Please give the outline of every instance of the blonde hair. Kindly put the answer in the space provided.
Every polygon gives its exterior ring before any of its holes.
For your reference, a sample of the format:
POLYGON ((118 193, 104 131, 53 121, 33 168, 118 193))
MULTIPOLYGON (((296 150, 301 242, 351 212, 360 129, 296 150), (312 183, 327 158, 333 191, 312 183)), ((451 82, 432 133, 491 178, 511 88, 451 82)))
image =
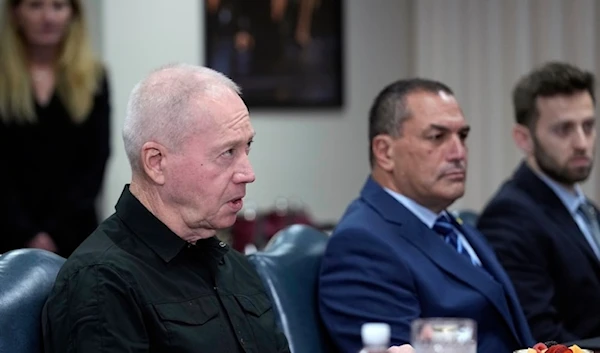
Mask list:
MULTIPOLYGON (((101 64, 94 55, 87 31, 81 0, 69 0, 72 11, 72 18, 61 47, 59 56, 55 66, 56 80, 56 92, 65 106, 73 122, 78 123, 85 121, 91 111, 94 101, 94 96, 99 86, 99 82, 103 74, 103 69, 101 64)), ((12 14, 14 9, 23 0, 4 0, 0 21, 0 90, 0 115, 4 122, 37 122, 31 77, 28 70, 25 44, 18 30, 12 14)))

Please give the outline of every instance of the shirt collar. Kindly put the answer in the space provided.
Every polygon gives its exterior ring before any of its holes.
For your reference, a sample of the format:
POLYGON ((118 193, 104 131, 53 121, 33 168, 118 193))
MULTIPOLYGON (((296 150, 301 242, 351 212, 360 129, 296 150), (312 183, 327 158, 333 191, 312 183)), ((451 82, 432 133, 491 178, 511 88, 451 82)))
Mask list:
POLYGON ((187 246, 197 248, 216 248, 221 256, 227 251, 227 246, 215 237, 204 239, 197 241, 195 246, 188 243, 172 231, 146 208, 129 190, 129 185, 126 185, 116 205, 116 214, 130 229, 139 238, 159 256, 166 262, 170 262, 183 249, 187 246))
POLYGON ((429 228, 432 229, 436 221, 440 216, 445 214, 447 212, 443 211, 438 214, 435 213, 411 199, 387 188, 384 188, 385 191, 393 197, 400 203, 409 210, 418 218, 429 228))
POLYGON ((537 176, 555 193, 564 205, 569 211, 572 215, 576 214, 579 208, 586 200, 585 196, 580 188, 579 184, 575 184, 574 189, 575 193, 570 192, 569 190, 552 179, 543 173, 535 171, 537 176))

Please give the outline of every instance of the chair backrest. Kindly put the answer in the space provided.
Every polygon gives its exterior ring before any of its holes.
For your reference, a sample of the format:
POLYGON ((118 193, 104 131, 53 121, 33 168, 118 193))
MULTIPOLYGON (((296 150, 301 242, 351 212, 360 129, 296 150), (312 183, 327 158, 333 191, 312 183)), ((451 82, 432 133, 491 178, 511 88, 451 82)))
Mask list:
POLYGON ((321 353, 332 352, 332 346, 320 318, 318 307, 317 292, 318 276, 321 262, 329 236, 307 225, 292 225, 280 231, 273 237, 264 250, 252 254, 247 257, 254 264, 271 298, 276 314, 279 326, 286 336, 292 353, 321 353))
POLYGON ((39 353, 43 352, 41 318, 42 310, 59 270, 65 261, 65 259, 53 253, 38 249, 19 249, 0 254, 0 353, 39 353))
POLYGON ((469 209, 460 209, 452 212, 454 216, 458 217, 465 223, 471 226, 475 227, 478 220, 478 216, 479 216, 477 212, 469 209))

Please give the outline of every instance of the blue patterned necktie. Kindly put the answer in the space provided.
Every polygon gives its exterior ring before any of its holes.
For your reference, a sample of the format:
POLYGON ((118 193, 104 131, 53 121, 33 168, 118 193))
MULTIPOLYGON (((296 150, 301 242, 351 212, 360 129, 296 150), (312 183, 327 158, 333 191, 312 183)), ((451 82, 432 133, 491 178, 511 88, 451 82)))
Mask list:
POLYGON ((473 260, 467 250, 459 240, 458 235, 451 220, 447 214, 442 214, 436 221, 433 227, 433 230, 442 236, 445 242, 453 248, 460 254, 464 256, 469 262, 473 264, 473 260))

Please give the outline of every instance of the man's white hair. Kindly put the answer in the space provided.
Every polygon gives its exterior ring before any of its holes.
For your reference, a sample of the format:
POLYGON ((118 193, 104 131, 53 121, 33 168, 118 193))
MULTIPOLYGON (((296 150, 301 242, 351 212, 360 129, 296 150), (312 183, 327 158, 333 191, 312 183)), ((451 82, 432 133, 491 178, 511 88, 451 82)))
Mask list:
POLYGON ((122 136, 127 156, 134 174, 142 171, 141 151, 144 143, 152 141, 175 148, 179 146, 192 130, 190 123, 197 119, 199 114, 209 114, 209 109, 205 108, 204 111, 191 111, 191 107, 197 109, 203 106, 196 101, 200 100, 210 104, 208 100, 217 99, 223 94, 232 91, 240 95, 240 87, 226 76, 221 73, 206 67, 178 63, 165 66, 153 71, 144 79, 135 86, 129 98, 122 136), (193 99, 197 104, 190 104, 193 99))

